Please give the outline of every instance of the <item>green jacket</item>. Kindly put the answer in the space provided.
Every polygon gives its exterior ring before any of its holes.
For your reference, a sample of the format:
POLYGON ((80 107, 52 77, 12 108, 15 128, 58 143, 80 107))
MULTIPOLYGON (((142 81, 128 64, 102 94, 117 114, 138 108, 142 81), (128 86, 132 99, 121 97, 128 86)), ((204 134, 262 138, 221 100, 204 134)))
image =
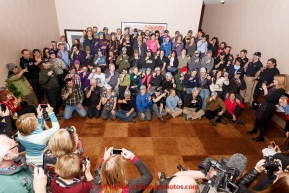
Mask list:
POLYGON ((129 60, 129 56, 128 55, 124 56, 121 54, 122 55, 118 56, 116 63, 117 66, 118 64, 119 68, 124 69, 126 68, 127 70, 130 66, 129 60), (120 58, 122 58, 121 62, 120 59, 120 58))
POLYGON ((25 101, 25 96, 30 94, 32 91, 30 89, 30 84, 24 76, 20 77, 22 78, 17 79, 16 76, 17 75, 12 75, 8 77, 8 87, 9 89, 9 84, 13 84, 16 89, 21 93, 22 93, 22 101, 25 101))
POLYGON ((8 172, 3 169, 0 170, 0 193, 34 193, 33 186, 33 179, 31 175, 30 174, 29 175, 27 170, 22 168, 23 167, 17 167, 11 174, 7 174, 10 172, 8 170, 8 172))
POLYGON ((176 89, 181 90, 182 90, 187 87, 185 85, 184 83, 184 80, 180 81, 180 77, 181 77, 179 73, 175 75, 175 79, 176 89))
POLYGON ((53 78, 51 75, 49 78, 48 73, 48 72, 52 70, 52 68, 48 69, 43 69, 40 71, 39 78, 40 76, 39 81, 39 83, 46 87, 48 86, 53 87, 55 87, 59 85, 58 80, 57 75, 54 69, 53 70, 53 78))

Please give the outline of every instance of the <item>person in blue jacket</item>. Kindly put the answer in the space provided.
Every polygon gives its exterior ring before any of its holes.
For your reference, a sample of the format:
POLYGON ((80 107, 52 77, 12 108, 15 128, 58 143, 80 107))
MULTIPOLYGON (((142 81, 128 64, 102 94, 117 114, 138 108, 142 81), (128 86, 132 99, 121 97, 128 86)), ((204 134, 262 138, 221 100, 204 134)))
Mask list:
POLYGON ((172 48, 172 44, 170 38, 170 36, 166 36, 160 47, 161 50, 164 50, 165 54, 165 58, 166 56, 167 58, 170 53, 172 48))
POLYGON ((149 121, 151 121, 152 117, 150 108, 152 104, 152 102, 150 94, 146 92, 146 87, 145 85, 141 85, 140 87, 140 91, 137 96, 136 99, 136 105, 138 112, 138 119, 142 122, 146 120, 149 121))
POLYGON ((87 31, 87 37, 84 41, 83 43, 83 47, 86 48, 86 46, 89 46, 91 50, 91 53, 92 55, 96 54, 94 47, 95 43, 96 43, 96 39, 93 37, 92 32, 93 31, 87 31))
POLYGON ((237 59, 236 57, 235 65, 231 65, 228 69, 229 70, 228 73, 229 73, 228 77, 231 78, 233 77, 236 71, 240 71, 241 73, 240 78, 242 79, 244 75, 244 68, 240 65, 242 64, 242 60, 239 56, 237 59))

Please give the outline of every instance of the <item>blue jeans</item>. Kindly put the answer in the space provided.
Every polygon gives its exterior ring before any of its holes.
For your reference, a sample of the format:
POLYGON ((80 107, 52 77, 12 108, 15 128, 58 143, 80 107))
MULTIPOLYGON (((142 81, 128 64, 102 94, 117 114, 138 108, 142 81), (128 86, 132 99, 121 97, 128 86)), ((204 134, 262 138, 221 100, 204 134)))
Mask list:
POLYGON ((201 53, 200 56, 201 60, 205 55, 205 53, 201 53))
MULTIPOLYGON (((113 110, 107 109, 106 110, 105 106, 102 112, 102 118, 103 120, 107 120, 109 117, 111 120, 115 120, 116 118, 116 114, 112 115, 111 111, 113 110)), ((114 109, 115 111, 116 113, 116 109, 114 109)))
POLYGON ((157 117, 161 117, 167 115, 167 113, 165 109, 163 107, 162 111, 162 115, 160 115, 160 107, 158 107, 154 102, 151 107, 151 109, 155 115, 157 117))
POLYGON ((130 111, 126 111, 121 109, 122 110, 117 111, 116 116, 122 120, 126 122, 130 122, 132 118, 136 116, 136 114, 137 113, 133 112, 127 117, 128 116, 124 115, 130 111))
POLYGON ((169 67, 171 68, 167 68, 167 71, 171 72, 175 72, 178 68, 174 67, 169 67))
POLYGON ((143 119, 141 115, 142 114, 139 110, 138 113, 138 119, 142 122, 146 120, 149 121, 151 121, 152 117, 150 108, 149 108, 145 110, 143 108, 142 112, 146 115, 145 116, 143 119))
POLYGON ((79 110, 78 105, 73 106, 67 105, 65 106, 64 115, 64 119, 68 120, 69 119, 72 117, 72 114, 75 110, 79 115, 81 117, 85 117, 87 113, 86 112, 86 111, 82 105, 82 108, 80 109, 79 110))
POLYGON ((205 112, 206 108, 206 100, 209 96, 210 95, 210 91, 207 89, 201 89, 200 93, 198 94, 201 96, 202 100, 202 110, 204 110, 205 112))
POLYGON ((90 118, 90 119, 94 117, 97 118, 101 117, 100 116, 100 112, 102 112, 95 107, 88 107, 88 118, 90 118))
POLYGON ((192 94, 192 92, 193 88, 186 88, 186 93, 188 94, 192 94))

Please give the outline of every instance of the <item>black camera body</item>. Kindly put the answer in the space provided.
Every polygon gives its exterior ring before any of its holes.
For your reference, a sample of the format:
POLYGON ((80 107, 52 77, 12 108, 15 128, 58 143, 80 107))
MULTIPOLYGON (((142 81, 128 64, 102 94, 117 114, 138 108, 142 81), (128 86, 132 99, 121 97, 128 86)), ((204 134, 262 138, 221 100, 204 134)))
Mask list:
POLYGON ((87 160, 89 160, 89 157, 87 156, 85 156, 81 158, 81 165, 84 165, 86 168, 87 160))
POLYGON ((74 133, 74 129, 70 126, 67 126, 66 129, 67 130, 69 134, 73 134, 74 133))
POLYGON ((264 166, 264 168, 268 171, 274 172, 279 170, 279 166, 280 166, 279 162, 273 160, 275 159, 271 156, 266 156, 262 158, 266 160, 263 166, 264 166))

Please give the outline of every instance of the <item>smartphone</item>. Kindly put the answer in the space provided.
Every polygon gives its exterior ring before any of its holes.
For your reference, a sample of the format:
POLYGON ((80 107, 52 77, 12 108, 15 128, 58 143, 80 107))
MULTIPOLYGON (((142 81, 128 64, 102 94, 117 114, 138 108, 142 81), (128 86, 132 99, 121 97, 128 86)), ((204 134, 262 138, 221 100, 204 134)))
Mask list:
POLYGON ((7 107, 6 106, 5 104, 1 104, 1 111, 4 112, 5 112, 7 107))
POLYGON ((115 154, 120 155, 121 155, 122 151, 122 149, 118 149, 114 148, 112 150, 112 154, 117 155, 115 154))
POLYGON ((271 141, 270 144, 274 149, 276 145, 277 144, 273 141, 271 141))
POLYGON ((47 104, 40 104, 41 109, 45 109, 49 106, 47 104))

